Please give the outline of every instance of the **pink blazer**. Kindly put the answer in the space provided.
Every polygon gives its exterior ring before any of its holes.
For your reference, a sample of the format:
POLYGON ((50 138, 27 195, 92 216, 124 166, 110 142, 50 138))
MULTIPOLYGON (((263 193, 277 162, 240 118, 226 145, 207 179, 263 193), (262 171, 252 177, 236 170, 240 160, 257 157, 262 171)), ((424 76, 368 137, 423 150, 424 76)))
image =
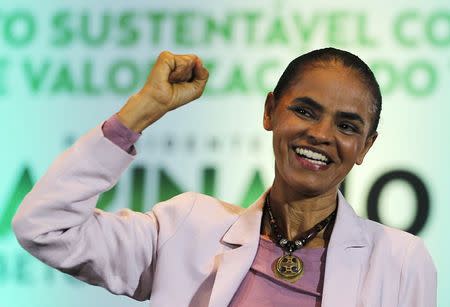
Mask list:
MULTIPOLYGON (((104 287, 113 293, 127 295, 138 300, 150 299, 151 306, 227 306, 252 264, 258 246, 264 194, 250 208, 244 209, 198 193, 185 193, 156 205, 150 212, 140 213, 125 209, 115 213, 105 212, 95 208, 99 195, 113 186, 134 158, 104 137, 99 125, 80 139, 70 148, 60 155, 23 201, 13 221, 13 227, 20 244, 32 254, 49 265, 89 283, 104 287)), ((436 306, 436 272, 434 264, 421 239, 410 234, 358 217, 340 193, 337 217, 328 248, 322 303, 323 307, 379 306, 430 307, 436 306)))

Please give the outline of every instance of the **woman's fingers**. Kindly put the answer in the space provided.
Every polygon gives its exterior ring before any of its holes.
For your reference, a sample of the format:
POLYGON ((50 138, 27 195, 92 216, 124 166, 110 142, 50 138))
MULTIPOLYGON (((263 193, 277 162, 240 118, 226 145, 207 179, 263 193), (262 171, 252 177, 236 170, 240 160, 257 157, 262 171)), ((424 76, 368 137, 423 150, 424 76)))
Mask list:
POLYGON ((172 70, 169 76, 169 82, 173 83, 188 82, 193 81, 194 73, 194 68, 198 59, 198 57, 194 55, 182 55, 178 56, 175 56, 175 66, 172 70))
POLYGON ((194 72, 195 80, 203 81, 207 81, 209 74, 208 70, 204 67, 202 62, 200 58, 197 57, 196 62, 195 60, 194 72))
POLYGON ((162 116, 167 112, 185 104, 200 97, 204 91, 208 78, 208 71, 204 68, 200 59, 195 55, 190 54, 186 55, 175 55, 168 51, 164 51, 158 57, 142 89, 136 94, 131 97, 119 112, 120 117, 122 121, 127 127, 140 132, 162 116))

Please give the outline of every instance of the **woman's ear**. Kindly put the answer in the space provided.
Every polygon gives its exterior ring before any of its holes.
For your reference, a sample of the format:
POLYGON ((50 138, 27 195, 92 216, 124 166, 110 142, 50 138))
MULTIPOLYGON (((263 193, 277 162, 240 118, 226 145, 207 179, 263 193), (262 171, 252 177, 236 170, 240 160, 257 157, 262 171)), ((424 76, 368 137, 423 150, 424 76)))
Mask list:
POLYGON ((269 92, 267 95, 265 103, 264 112, 263 123, 264 129, 268 131, 272 131, 273 126, 272 123, 272 118, 275 107, 275 99, 273 93, 274 92, 269 92))
POLYGON ((356 159, 356 163, 357 165, 361 165, 363 162, 365 156, 374 143, 378 135, 378 133, 376 132, 374 133, 368 137, 365 143, 365 145, 363 149, 356 159))

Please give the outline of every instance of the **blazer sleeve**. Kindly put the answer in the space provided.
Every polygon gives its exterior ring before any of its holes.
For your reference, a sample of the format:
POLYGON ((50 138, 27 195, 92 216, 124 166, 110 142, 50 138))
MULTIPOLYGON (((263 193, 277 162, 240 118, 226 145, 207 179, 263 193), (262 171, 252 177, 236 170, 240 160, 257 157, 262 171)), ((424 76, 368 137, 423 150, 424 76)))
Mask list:
POLYGON ((408 247, 403 264, 400 282, 400 288, 398 300, 398 306, 405 307, 422 307, 426 306, 433 307, 437 306, 437 275, 436 268, 432 259, 426 248, 422 239, 415 236, 408 247))
POLYGON ((149 213, 140 213, 125 209, 115 213, 109 213, 95 208, 99 195, 113 187, 122 173, 135 158, 104 137, 100 125, 82 137, 71 147, 60 155, 24 199, 13 220, 13 229, 20 244, 33 255, 45 263, 88 283, 101 286, 113 293, 126 295, 138 300, 144 300, 150 297, 158 248, 176 229, 190 210, 186 203, 193 205, 193 196, 187 193, 170 200, 165 204, 159 204, 149 213), (162 227, 161 220, 166 224, 162 227))

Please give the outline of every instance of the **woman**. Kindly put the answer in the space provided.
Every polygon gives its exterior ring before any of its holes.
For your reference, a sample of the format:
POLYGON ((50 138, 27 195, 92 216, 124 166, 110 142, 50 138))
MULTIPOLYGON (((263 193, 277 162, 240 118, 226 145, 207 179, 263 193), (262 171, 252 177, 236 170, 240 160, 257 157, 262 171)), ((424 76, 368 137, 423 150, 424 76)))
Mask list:
POLYGON ((114 293, 127 295, 139 300, 150 299, 152 306, 431 306, 436 306, 436 274, 434 265, 421 239, 407 233, 358 217, 340 193, 338 187, 355 163, 360 165, 376 139, 381 106, 381 95, 375 78, 366 64, 353 54, 333 48, 327 48, 308 53, 291 62, 280 79, 273 93, 267 95, 263 122, 265 130, 272 131, 275 160, 275 177, 272 187, 249 208, 244 209, 198 193, 185 193, 157 205, 147 214, 124 210, 114 215, 94 208, 99 194, 112 187, 132 161, 135 151, 133 145, 140 133, 167 112, 200 97, 209 76, 199 58, 193 55, 174 55, 168 52, 161 53, 143 88, 126 103, 120 111, 101 126, 96 127, 60 156, 24 200, 12 224, 21 245, 44 262, 89 283, 102 286, 114 293))

